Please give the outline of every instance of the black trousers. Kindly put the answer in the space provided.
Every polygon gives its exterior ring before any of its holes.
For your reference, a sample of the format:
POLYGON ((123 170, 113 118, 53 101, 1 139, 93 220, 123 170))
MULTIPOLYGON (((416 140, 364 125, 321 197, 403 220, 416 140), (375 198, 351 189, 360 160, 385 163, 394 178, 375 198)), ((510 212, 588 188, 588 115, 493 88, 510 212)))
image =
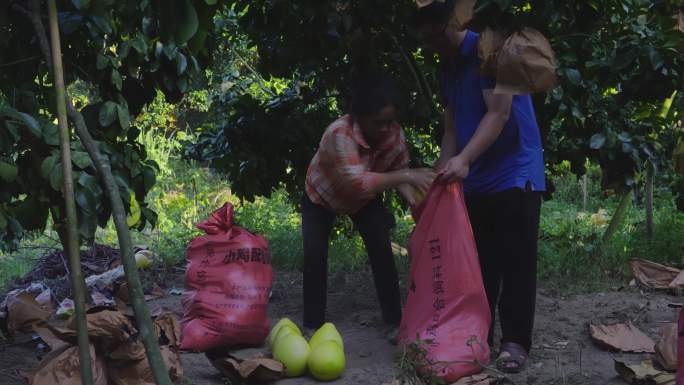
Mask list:
MULTIPOLYGON (((325 313, 327 294, 327 264, 329 240, 336 214, 328 209, 314 203, 304 194, 302 205, 302 228, 304 249, 303 297, 304 303, 304 326, 308 328, 317 328, 325 322, 325 313)), ((384 321, 391 325, 398 325, 401 318, 401 308, 398 278, 390 241, 391 216, 384 207, 380 199, 375 199, 350 218, 362 236, 370 261, 377 294, 384 321)))
POLYGON ((492 344, 496 309, 498 308, 502 332, 501 342, 512 342, 520 344, 528 351, 530 350, 534 320, 537 279, 537 247, 541 198, 540 193, 516 188, 489 195, 471 195, 466 197, 467 206, 476 241, 484 284, 492 315, 492 329, 490 329, 489 343, 492 344))

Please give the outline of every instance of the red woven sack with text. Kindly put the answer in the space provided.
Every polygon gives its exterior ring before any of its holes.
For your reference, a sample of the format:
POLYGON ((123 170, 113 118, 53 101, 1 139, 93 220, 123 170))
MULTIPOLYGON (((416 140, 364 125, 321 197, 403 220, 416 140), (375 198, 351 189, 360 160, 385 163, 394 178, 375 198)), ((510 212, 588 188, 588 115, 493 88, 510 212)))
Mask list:
POLYGON ((213 213, 209 219, 196 225, 207 234, 194 238, 187 249, 186 289, 182 297, 184 316, 182 323, 182 336, 181 349, 201 352, 218 347, 247 346, 257 346, 262 344, 269 332, 269 322, 267 314, 267 307, 273 279, 270 250, 265 239, 233 224, 233 207, 229 202, 213 213))
POLYGON ((462 377, 478 373, 484 365, 489 363, 489 350, 487 338, 491 320, 490 311, 483 284, 476 247, 460 184, 435 184, 420 205, 413 211, 416 227, 410 239, 409 250, 411 258, 411 267, 407 298, 399 331, 400 345, 418 344, 427 354, 428 365, 421 369, 422 374, 431 374, 451 383, 462 377))

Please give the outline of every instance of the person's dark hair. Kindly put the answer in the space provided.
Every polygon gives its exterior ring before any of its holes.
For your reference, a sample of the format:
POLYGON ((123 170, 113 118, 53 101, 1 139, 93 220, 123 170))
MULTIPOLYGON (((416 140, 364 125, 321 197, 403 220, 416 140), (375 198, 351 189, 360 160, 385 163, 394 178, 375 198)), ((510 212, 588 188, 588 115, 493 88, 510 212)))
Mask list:
POLYGON ((389 77, 382 73, 365 73, 367 74, 357 76, 352 86, 350 107, 352 116, 370 116, 379 112, 384 108, 391 105, 396 106, 397 102, 397 94, 395 86, 389 77))
POLYGON ((444 1, 436 1, 427 6, 420 8, 416 14, 415 21, 416 28, 424 27, 430 25, 435 25, 446 26, 453 11, 456 1, 457 0, 446 0, 444 1))

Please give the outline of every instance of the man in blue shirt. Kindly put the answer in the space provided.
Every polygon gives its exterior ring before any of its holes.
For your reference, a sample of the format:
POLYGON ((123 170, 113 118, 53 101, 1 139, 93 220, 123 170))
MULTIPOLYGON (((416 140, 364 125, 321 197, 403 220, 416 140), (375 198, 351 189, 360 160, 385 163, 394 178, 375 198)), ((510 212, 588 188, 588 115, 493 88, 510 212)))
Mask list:
MULTIPOLYGON (((418 11, 418 29, 428 49, 438 53, 441 62, 440 87, 445 107, 444 119, 445 124, 440 157, 436 165, 441 174, 440 180, 446 183, 462 181, 471 222, 476 240, 484 284, 494 320, 497 307, 502 331, 500 353, 497 363, 499 370, 517 373, 523 366, 530 351, 535 310, 537 245, 541 194, 545 189, 544 162, 540 135, 530 95, 494 94, 496 80, 481 74, 478 47, 479 35, 471 31, 461 30, 454 22, 454 0, 435 1, 418 11)), ((493 343, 491 330, 489 344, 493 343)))

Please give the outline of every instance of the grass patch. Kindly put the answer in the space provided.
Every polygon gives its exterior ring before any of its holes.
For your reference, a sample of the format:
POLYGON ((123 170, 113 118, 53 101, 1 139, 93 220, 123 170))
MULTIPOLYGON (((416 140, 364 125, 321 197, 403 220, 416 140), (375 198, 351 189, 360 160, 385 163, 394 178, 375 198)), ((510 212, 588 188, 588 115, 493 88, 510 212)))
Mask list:
MULTIPOLYGON (((583 211, 582 190, 578 179, 570 173, 554 179, 557 190, 552 200, 543 203, 541 215, 538 272, 542 283, 561 287, 574 285, 589 290, 602 288, 609 282, 624 280, 629 273, 627 261, 635 256, 664 263, 678 265, 682 262, 680 246, 684 240, 684 215, 676 210, 670 191, 658 191, 655 200, 655 238, 646 239, 644 209, 639 205, 630 205, 624 222, 604 254, 599 256, 595 252, 607 225, 592 222, 592 215, 604 209, 609 219, 617 206, 619 197, 604 197, 600 191, 596 174, 589 178, 587 208, 583 211)), ((242 202, 231 194, 229 182, 223 177, 197 165, 170 157, 162 160, 166 163, 155 187, 148 197, 148 202, 159 215, 157 228, 132 233, 135 243, 147 245, 162 257, 163 263, 170 266, 184 263, 186 246, 192 238, 201 234, 194 226, 227 201, 235 204, 237 224, 250 230, 264 235, 269 241, 275 266, 280 269, 299 270, 302 264, 301 217, 284 190, 276 190, 270 198, 258 198, 253 202, 242 202)), ((362 269, 367 263, 365 249, 358 233, 351 231, 351 221, 345 217, 338 217, 339 225, 332 235, 329 257, 330 272, 362 269)), ((46 251, 34 246, 58 247, 53 235, 47 235, 25 239, 19 251, 9 254, 0 254, 0 286, 30 270, 36 259, 46 251)), ((392 231, 392 240, 405 247, 415 224, 407 212, 396 212, 396 225, 392 231)), ((98 230, 96 238, 98 242, 116 246, 118 241, 112 223, 107 228, 98 230)), ((397 255, 398 270, 404 274, 408 271, 409 257, 397 255)))

